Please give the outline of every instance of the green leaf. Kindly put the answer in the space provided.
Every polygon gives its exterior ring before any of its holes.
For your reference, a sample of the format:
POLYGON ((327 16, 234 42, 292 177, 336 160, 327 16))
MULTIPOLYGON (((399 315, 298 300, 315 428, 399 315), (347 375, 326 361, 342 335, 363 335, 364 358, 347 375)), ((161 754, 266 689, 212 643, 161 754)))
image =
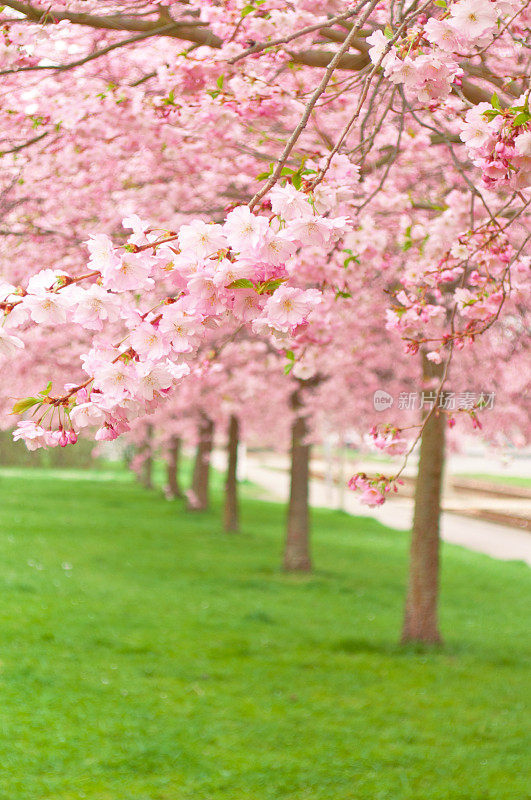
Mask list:
POLYGON ((277 279, 272 279, 265 282, 259 285, 258 290, 258 294, 263 294, 267 292, 271 292, 276 290, 281 284, 285 282, 286 278, 279 278, 277 279))
POLYGON ((173 88, 169 93, 167 98, 163 98, 162 103, 166 105, 175 105, 174 101, 175 97, 175 94, 173 88))
POLYGON ((268 171, 261 173, 258 177, 257 175, 257 180, 264 180, 267 178, 269 178, 273 171, 275 165, 274 162, 271 162, 268 171))
POLYGON ((48 396, 51 390, 52 386, 52 381, 49 381, 45 389, 39 392, 39 395, 44 397, 48 396))
POLYGON ((343 263, 343 267, 346 269, 351 262, 353 262, 359 265, 361 263, 358 257, 352 254, 346 258, 343 263))
POLYGON ((284 366, 284 372, 286 375, 290 373, 294 365, 294 363, 292 362, 284 366))
POLYGON ((340 290, 336 290, 335 300, 336 299, 342 298, 347 299, 352 297, 352 296, 350 292, 340 290))
POLYGON ((302 177, 299 171, 298 173, 293 174, 292 179, 292 185, 293 185, 295 189, 299 190, 301 186, 302 182, 302 177))
POLYGON ((42 399, 34 397, 30 397, 19 400, 15 403, 12 410, 11 414, 20 414, 24 412, 33 406, 42 403, 42 399))
POLYGON ((434 4, 439 7, 446 8, 447 5, 446 0, 435 0, 435 2, 434 4))
POLYGON ((224 89, 223 88, 224 80, 224 76, 223 74, 219 76, 216 82, 217 85, 220 90, 224 89))
POLYGON ((242 10, 241 14, 241 18, 243 18, 254 11, 255 10, 253 5, 246 5, 242 10))
POLYGON ((294 357, 294 352, 291 350, 287 350, 285 353, 286 358, 287 358, 292 361, 294 360, 295 356, 294 357))
POLYGON ((391 39, 392 39, 394 34, 393 31, 389 25, 387 25, 384 30, 384 34, 386 38, 391 39))
POLYGON ((498 116, 500 112, 494 109, 489 109, 485 111, 484 111, 482 115, 483 116, 488 119, 491 120, 498 116))
POLYGON ((241 278, 234 281, 230 284, 228 288, 254 288, 254 285, 249 279, 241 278))
POLYGON ((526 123, 531 120, 531 114, 526 111, 522 111, 514 118, 513 122, 513 126, 516 127, 520 126, 526 123))
POLYGON ((494 93, 491 98, 491 105, 496 109, 501 110, 500 100, 499 99, 496 93, 494 93))

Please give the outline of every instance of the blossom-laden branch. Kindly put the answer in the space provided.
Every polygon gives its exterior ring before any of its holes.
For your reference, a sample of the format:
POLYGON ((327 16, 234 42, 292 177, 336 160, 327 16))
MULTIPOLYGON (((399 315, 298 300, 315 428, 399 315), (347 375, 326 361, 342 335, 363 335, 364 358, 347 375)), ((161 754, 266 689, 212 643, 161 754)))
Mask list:
MULTIPOLYGON (((432 414, 444 392, 450 363, 502 318, 509 298, 518 298, 524 287, 527 192, 531 173, 531 118, 519 52, 511 60, 511 75, 492 73, 525 13, 510 0, 456 0, 447 4, 415 3, 402 12, 393 4, 364 0, 335 16, 301 7, 298 17, 287 10, 234 3, 230 10, 205 1, 201 14, 178 2, 145 16, 74 12, 15 2, 5 4, 21 14, 20 27, 44 24, 53 43, 53 25, 62 22, 100 31, 132 31, 139 35, 107 44, 93 34, 90 48, 72 48, 81 58, 62 64, 9 42, 8 80, 18 89, 24 108, 7 110, 18 122, 55 129, 73 161, 72 180, 86 196, 75 169, 80 163, 90 174, 92 119, 103 106, 104 144, 113 160, 118 152, 118 182, 107 178, 101 226, 95 213, 93 231, 103 230, 111 217, 110 207, 148 196, 150 207, 166 201, 166 222, 157 227, 130 216, 123 224, 134 231, 120 248, 104 233, 93 233, 88 241, 89 267, 72 267, 72 255, 50 263, 63 265, 0 285, 0 355, 14 359, 43 326, 65 334, 80 333, 82 375, 52 394, 52 385, 16 403, 15 411, 34 415, 20 423, 15 435, 33 447, 72 444, 82 429, 96 427, 96 440, 113 439, 164 402, 209 353, 222 355, 240 330, 249 330, 287 357, 295 378, 309 377, 313 353, 334 327, 334 303, 348 303, 352 317, 381 316, 375 293, 386 291, 393 299, 388 314, 388 332, 397 331, 413 354, 422 348, 442 373, 432 414), (191 42, 194 48, 153 63, 154 47, 134 67, 134 75, 124 79, 117 58, 149 45, 154 36, 191 42), (34 112, 37 73, 54 89, 51 111, 34 112), (142 133, 124 135, 123 119, 143 122, 143 114, 150 119, 150 145, 143 151, 142 133), (62 96, 83 65, 79 107, 62 96), (252 169, 270 149, 272 166, 254 183, 252 169), (209 217, 207 210, 222 207, 228 197, 239 204, 209 217), (424 153, 432 146, 451 156, 447 162, 424 153), (179 207, 204 209, 196 219, 174 210, 179 207), (169 167, 165 174, 150 175, 162 161, 169 167), (471 84, 465 70, 472 59, 470 72, 482 85, 471 84), (320 81, 308 66, 324 68, 320 81), (490 85, 499 86, 500 95, 490 96, 490 85), (324 38, 333 52, 319 50, 324 38)), ((45 133, 5 152, 10 182, 6 190, 6 214, 13 214, 9 199, 32 173, 30 144, 45 133)), ((373 429, 376 445, 408 455, 421 435, 426 418, 410 444, 403 428, 389 424, 373 429)), ((392 478, 360 476, 352 483, 378 503, 400 479, 401 470, 392 478)), ((42 197, 25 199, 19 223, 36 234, 42 197)), ((70 164, 53 160, 36 164, 33 185, 39 187, 70 164)), ((59 227, 70 233, 67 208, 59 227)), ((334 354, 319 372, 334 371, 334 354)))

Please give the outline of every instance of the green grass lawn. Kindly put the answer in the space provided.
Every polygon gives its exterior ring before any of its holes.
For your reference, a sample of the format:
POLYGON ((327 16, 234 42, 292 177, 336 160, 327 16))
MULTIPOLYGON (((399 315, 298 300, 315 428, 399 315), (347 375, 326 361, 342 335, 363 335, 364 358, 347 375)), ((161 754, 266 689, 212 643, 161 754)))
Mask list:
POLYGON ((516 476, 500 474, 496 475, 485 473, 472 474, 468 473, 464 473, 453 477, 461 478, 460 477, 469 479, 482 481, 490 483, 527 488, 531 488, 531 479, 523 476, 516 476))
POLYGON ((529 635, 525 602, 530 570, 522 563, 503 563, 447 545, 443 550, 442 624, 447 646, 434 652, 397 646, 406 574, 407 537, 366 519, 352 519, 338 512, 314 512, 316 572, 311 576, 285 575, 280 570, 283 508, 246 497, 241 536, 227 536, 221 532, 218 506, 210 514, 194 515, 125 479, 76 480, 76 473, 0 472, 0 632, 0 800, 272 800, 523 800, 529 797, 527 721, 529 635))

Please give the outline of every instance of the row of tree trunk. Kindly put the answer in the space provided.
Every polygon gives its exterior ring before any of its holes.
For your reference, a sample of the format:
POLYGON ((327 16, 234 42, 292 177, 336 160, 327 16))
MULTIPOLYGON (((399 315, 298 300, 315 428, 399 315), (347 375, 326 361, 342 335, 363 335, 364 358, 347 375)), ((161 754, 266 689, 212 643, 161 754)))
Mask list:
MULTIPOLYGON (((408 586, 402 634, 402 642, 440 643, 441 639, 438 624, 439 555, 440 532, 439 528, 442 480, 445 444, 445 415, 434 412, 427 419, 421 441, 415 497, 415 505, 410 554, 408 586)), ((307 442, 308 430, 300 388, 293 393, 291 400, 294 417, 292 426, 290 491, 283 565, 286 571, 311 571, 309 492, 309 476, 311 445, 307 442)), ((193 470, 192 486, 188 496, 188 509, 194 511, 206 510, 209 504, 210 466, 214 435, 214 423, 207 415, 203 414, 200 424, 198 441, 193 470)), ((240 525, 237 473, 240 428, 238 417, 230 415, 227 434, 227 469, 225 481, 224 527, 227 532, 238 533, 240 525)), ((175 437, 170 448, 167 477, 170 496, 183 498, 185 494, 178 479, 181 441, 175 437)), ((427 362, 425 376, 436 374, 437 366, 427 362)))
MULTIPOLYGON (((187 508, 191 511, 204 511, 209 507, 210 487, 210 464, 214 440, 214 422, 204 413, 199 426, 198 444, 194 461, 191 490, 188 494, 187 508)), ((227 532, 235 533, 239 532, 240 522, 237 479, 240 426, 237 415, 231 415, 228 423, 227 468, 225 486, 224 527, 227 532)), ((170 498, 183 499, 187 496, 179 481, 179 468, 182 449, 182 440, 176 436, 171 441, 168 454, 167 471, 167 493, 170 498)))

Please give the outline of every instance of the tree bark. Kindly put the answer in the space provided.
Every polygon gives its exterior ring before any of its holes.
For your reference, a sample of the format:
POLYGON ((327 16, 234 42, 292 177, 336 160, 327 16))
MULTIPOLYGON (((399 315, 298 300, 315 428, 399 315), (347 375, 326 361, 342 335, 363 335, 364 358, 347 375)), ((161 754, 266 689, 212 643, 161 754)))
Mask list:
POLYGON ((146 429, 146 437, 145 442, 140 449, 147 454, 142 464, 139 479, 142 486, 147 489, 152 489, 153 487, 152 473, 153 469, 152 442, 154 431, 153 425, 148 425, 146 429))
POLYGON ((199 438, 194 465, 191 492, 187 503, 188 510, 199 511, 206 510, 209 506, 210 461, 213 444, 214 424, 212 420, 204 413, 199 426, 199 438))
POLYGON ((305 442, 308 431, 308 426, 303 412, 300 390, 296 390, 292 395, 291 402, 296 414, 292 427, 291 466, 290 494, 288 510, 287 529, 284 557, 284 570, 289 571, 296 571, 307 572, 311 571, 309 506, 309 469, 311 450, 311 446, 305 442))
POLYGON ((171 440, 168 454, 167 477, 168 497, 181 499, 185 496, 181 488, 179 478, 179 469, 182 441, 180 437, 174 436, 171 440))
MULTIPOLYGON (((415 504, 410 553, 409 578, 402 637, 402 642, 441 643, 438 622, 439 565, 441 496, 445 449, 446 415, 436 409, 427 419, 421 440, 415 495, 415 504)), ((424 377, 441 377, 444 365, 434 365, 423 355, 423 365, 424 377)))
POLYGON ((239 511, 238 492, 237 471, 239 436, 239 419, 232 413, 229 420, 227 453, 228 459, 225 486, 224 527, 226 532, 235 533, 239 532, 239 511))

